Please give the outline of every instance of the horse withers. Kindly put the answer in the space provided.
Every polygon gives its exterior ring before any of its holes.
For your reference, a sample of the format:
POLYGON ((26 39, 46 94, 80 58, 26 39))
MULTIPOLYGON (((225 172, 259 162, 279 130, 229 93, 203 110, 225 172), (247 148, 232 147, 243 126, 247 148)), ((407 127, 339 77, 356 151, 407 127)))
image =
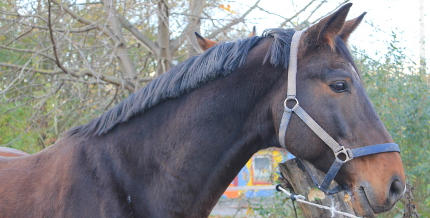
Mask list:
MULTIPOLYGON (((282 141, 278 138, 285 110, 284 103, 291 78, 287 74, 290 58, 290 45, 295 30, 270 29, 261 37, 256 36, 234 42, 217 44, 202 54, 181 63, 88 124, 71 129, 56 143, 38 153, 23 158, 0 158, 0 213, 2 217, 207 217, 230 183, 257 150, 284 145, 293 155, 307 160, 317 168, 330 174, 332 163, 342 157, 332 150, 302 119, 296 110, 289 119, 288 128, 282 141)), ((363 88, 359 73, 345 44, 352 31, 358 26, 364 15, 345 23, 345 19, 352 4, 347 4, 302 33, 297 45, 296 100, 300 102, 300 107, 337 143, 347 151, 394 142, 374 110, 363 88)), ((405 177, 399 152, 395 150, 387 150, 346 160, 334 178, 341 187, 352 196, 351 201, 356 212, 362 216, 373 217, 377 214, 391 209, 404 192, 405 177)))

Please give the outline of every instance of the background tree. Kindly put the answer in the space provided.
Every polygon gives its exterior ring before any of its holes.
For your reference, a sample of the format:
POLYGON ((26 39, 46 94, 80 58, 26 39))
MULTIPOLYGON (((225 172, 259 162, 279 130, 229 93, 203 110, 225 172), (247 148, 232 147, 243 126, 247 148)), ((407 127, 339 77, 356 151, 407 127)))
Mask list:
MULTIPOLYGON (((35 152, 55 142, 60 134, 72 126, 83 124, 96 117, 120 101, 125 97, 139 89, 155 77, 167 71, 174 65, 201 52, 195 38, 194 32, 198 32, 207 37, 220 41, 248 36, 254 23, 247 17, 254 12, 271 13, 258 6, 260 0, 256 0, 249 6, 243 6, 242 10, 233 11, 227 1, 215 0, 150 0, 130 1, 108 0, 62 0, 37 1, 15 0, 0 3, 0 67, 1 121, 5 126, 0 128, 5 137, 0 137, 0 145, 12 146, 31 152, 35 152)), ((312 16, 326 1, 310 0, 305 6, 295 8, 295 12, 289 17, 280 16, 285 20, 278 26, 303 28, 308 24, 316 21, 322 16, 312 16), (305 18, 299 18, 304 11, 308 13, 305 18)), ((337 5, 344 3, 339 1, 337 5)))

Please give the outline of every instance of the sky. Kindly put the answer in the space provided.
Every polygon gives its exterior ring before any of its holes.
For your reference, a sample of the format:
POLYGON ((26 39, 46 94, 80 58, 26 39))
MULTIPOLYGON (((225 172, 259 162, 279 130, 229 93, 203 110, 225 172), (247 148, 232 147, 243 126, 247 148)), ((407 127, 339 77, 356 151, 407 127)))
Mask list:
MULTIPOLYGON (((376 57, 381 57, 384 53, 389 42, 393 39, 392 35, 395 34, 401 43, 400 46, 405 48, 407 56, 417 63, 419 63, 419 0, 350 0, 353 4, 348 15, 347 20, 352 19, 358 16, 363 12, 367 12, 364 20, 350 38, 349 43, 361 50, 365 50, 368 55, 376 57)), ((288 18, 310 1, 296 0, 261 0, 259 6, 266 10, 288 18)), ((257 27, 257 33, 259 36, 264 29, 276 27, 283 19, 278 16, 265 13, 260 11, 255 11, 248 18, 251 23, 257 27)), ((426 37, 426 58, 428 64, 430 59, 430 1, 424 0, 424 6, 426 37)), ((319 10, 321 14, 315 14, 311 20, 323 15, 333 10, 338 5, 340 1, 328 0, 328 3, 323 5, 319 10)), ((237 6, 230 2, 232 10, 236 10, 243 13, 247 9, 246 5, 252 5, 255 1, 246 0, 240 1, 237 6)))

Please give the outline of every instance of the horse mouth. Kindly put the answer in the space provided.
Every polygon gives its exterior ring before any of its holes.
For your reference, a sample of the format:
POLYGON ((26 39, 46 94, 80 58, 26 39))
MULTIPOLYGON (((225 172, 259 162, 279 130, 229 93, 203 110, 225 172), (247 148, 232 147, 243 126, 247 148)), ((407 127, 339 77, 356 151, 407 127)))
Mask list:
POLYGON ((356 190, 356 191, 359 203, 360 203, 363 213, 364 214, 360 214, 364 217, 369 217, 371 218, 376 217, 376 214, 365 191, 365 187, 361 186, 356 190))

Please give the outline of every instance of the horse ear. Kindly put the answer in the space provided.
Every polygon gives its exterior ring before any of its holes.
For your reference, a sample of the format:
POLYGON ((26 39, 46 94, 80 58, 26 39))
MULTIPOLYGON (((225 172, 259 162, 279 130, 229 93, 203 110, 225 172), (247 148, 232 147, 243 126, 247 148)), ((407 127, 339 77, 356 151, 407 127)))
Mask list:
POLYGON ((347 41, 350 35, 357 27, 361 22, 366 14, 366 12, 364 12, 358 17, 352 20, 346 21, 344 26, 339 36, 344 42, 348 42, 347 41))
POLYGON ((256 36, 256 26, 253 26, 253 30, 252 31, 248 36, 249 37, 256 36))
POLYGON ((345 22, 346 17, 352 4, 353 3, 348 3, 343 6, 335 12, 327 17, 321 20, 316 24, 308 29, 306 38, 305 43, 309 46, 320 46, 326 43, 328 43, 333 50, 335 47, 335 37, 340 34, 345 22))
POLYGON ((201 36, 201 35, 196 32, 195 33, 197 40, 198 43, 200 47, 203 51, 205 51, 214 46, 214 45, 218 43, 218 42, 210 40, 201 36))

